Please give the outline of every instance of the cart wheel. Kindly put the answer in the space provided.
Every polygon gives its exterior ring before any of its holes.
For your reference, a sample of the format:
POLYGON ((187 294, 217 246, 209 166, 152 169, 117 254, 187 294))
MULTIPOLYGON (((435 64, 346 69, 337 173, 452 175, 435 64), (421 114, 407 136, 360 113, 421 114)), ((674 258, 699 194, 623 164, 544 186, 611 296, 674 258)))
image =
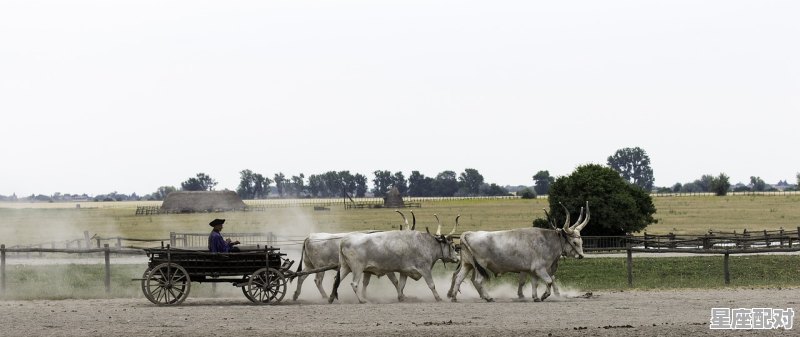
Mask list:
POLYGON ((250 275, 244 275, 243 278, 242 283, 244 283, 245 284, 241 286, 241 289, 245 297, 252 302, 256 302, 250 295, 248 292, 247 287, 247 283, 249 283, 249 281, 250 275))
POLYGON ((174 263, 162 263, 150 270, 143 282, 145 296, 153 303, 159 305, 177 305, 183 302, 189 294, 191 283, 190 277, 184 268, 174 263))
POLYGON ((262 268, 253 273, 247 285, 247 292, 251 301, 258 304, 272 304, 280 302, 286 294, 287 284, 286 279, 280 271, 272 268, 262 268))
POLYGON ((141 280, 141 288, 142 292, 146 298, 152 302, 153 301, 150 297, 149 293, 146 289, 146 280, 148 279, 148 275, 150 271, 150 269, 146 269, 143 274, 141 280))

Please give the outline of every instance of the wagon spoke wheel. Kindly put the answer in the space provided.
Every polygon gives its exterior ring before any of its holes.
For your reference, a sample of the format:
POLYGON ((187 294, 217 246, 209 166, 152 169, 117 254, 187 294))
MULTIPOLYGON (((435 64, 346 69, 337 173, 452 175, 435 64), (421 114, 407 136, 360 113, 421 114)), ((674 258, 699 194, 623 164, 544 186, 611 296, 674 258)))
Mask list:
POLYGON ((159 305, 177 305, 183 302, 189 294, 191 284, 189 275, 183 267, 173 263, 162 263, 150 270, 147 274, 143 283, 145 296, 153 303, 159 305))
POLYGON ((274 304, 280 302, 286 294, 287 288, 287 280, 281 272, 272 268, 263 268, 258 270, 250 276, 250 279, 247 285, 247 292, 251 301, 258 304, 274 304))
POLYGON ((249 282, 250 275, 245 275, 243 277, 241 289, 245 297, 252 302, 256 302, 250 295, 248 292, 247 282, 248 284, 249 282))
POLYGON ((141 283, 141 288, 142 292, 148 300, 153 301, 150 297, 150 296, 149 292, 145 289, 147 289, 146 283, 150 269, 146 269, 143 274, 142 276, 141 283))

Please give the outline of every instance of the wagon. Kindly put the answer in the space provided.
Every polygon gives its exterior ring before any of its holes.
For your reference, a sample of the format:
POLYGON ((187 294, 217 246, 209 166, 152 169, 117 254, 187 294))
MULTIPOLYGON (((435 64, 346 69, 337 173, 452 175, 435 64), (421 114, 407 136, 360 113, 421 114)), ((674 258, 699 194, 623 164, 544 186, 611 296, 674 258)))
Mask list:
POLYGON ((140 280, 142 291, 146 298, 156 305, 179 305, 188 297, 192 282, 229 283, 241 289, 245 297, 255 304, 272 304, 280 302, 286 294, 288 280, 300 275, 314 273, 322 270, 312 270, 301 273, 296 273, 289 270, 294 261, 284 258, 285 254, 279 252, 279 248, 267 247, 242 248, 240 252, 222 253, 212 253, 202 250, 172 249, 168 244, 166 248, 156 248, 144 249, 149 259, 148 267, 140 280))

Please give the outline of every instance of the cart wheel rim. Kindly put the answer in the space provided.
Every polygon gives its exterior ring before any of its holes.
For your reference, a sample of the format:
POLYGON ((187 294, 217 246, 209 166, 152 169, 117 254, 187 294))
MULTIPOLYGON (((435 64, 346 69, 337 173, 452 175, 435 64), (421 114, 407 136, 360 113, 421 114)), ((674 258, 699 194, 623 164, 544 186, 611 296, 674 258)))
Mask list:
POLYGON ((173 263, 162 263, 149 271, 143 283, 145 295, 152 303, 159 305, 177 305, 183 302, 188 296, 190 290, 191 282, 189 275, 183 267, 173 263))
POLYGON ((272 268, 262 268, 252 274, 247 285, 247 291, 250 296, 248 297, 253 303, 262 304, 272 304, 280 302, 286 294, 287 283, 285 278, 281 272, 272 268))

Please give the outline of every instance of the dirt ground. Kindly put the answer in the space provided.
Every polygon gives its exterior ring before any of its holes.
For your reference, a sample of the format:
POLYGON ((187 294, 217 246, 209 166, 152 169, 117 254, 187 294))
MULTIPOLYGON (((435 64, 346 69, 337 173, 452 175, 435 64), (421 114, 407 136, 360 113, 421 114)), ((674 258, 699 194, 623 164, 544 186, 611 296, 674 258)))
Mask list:
POLYGON ((339 302, 328 304, 315 292, 292 303, 290 292, 280 304, 269 306, 253 306, 242 297, 206 298, 189 298, 179 307, 157 307, 143 298, 122 299, 32 301, 0 301, 0 322, 3 336, 88 336, 111 335, 142 336, 217 336, 248 335, 285 336, 308 335, 322 336, 608 336, 724 336, 797 336, 800 325, 789 330, 709 330, 711 307, 748 308, 791 308, 800 313, 800 289, 727 289, 723 290, 694 290, 601 292, 581 297, 573 294, 539 303, 513 300, 504 293, 493 303, 486 303, 467 291, 459 298, 459 302, 432 302, 431 295, 416 294, 403 303, 382 299, 366 304, 356 304, 352 297, 345 297, 339 302))

